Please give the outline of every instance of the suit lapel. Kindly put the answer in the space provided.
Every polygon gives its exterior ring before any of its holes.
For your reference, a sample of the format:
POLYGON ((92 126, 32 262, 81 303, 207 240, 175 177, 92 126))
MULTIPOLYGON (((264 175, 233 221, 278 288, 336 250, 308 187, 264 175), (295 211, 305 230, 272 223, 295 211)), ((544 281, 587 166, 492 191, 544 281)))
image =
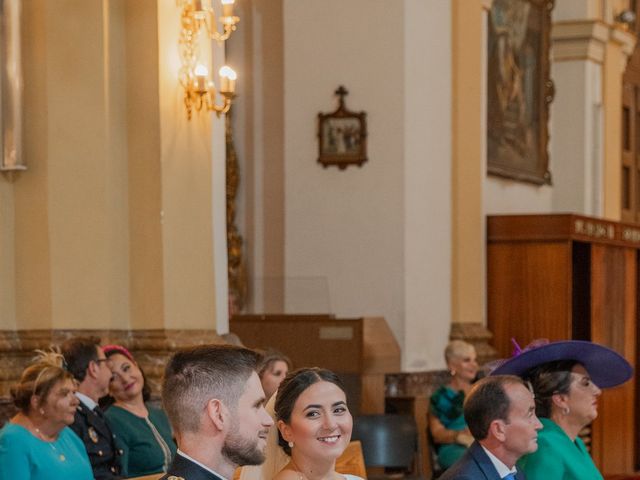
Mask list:
POLYGON ((476 442, 474 442, 469 449, 470 453, 473 457, 480 470, 481 470, 486 480, 501 480, 493 464, 481 446, 476 442))

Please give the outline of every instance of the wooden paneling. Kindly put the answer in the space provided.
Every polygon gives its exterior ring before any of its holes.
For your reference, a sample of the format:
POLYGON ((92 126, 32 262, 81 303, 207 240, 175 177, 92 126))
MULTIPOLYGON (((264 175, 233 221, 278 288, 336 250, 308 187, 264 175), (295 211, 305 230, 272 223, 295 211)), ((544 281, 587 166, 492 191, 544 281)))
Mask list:
POLYGON ((493 344, 502 357, 509 356, 513 350, 510 340, 512 336, 522 347, 537 338, 562 339, 571 337, 571 285, 570 281, 571 261, 571 246, 569 242, 518 242, 490 243, 488 247, 488 325, 494 336, 493 344))
MULTIPOLYGON (((510 338, 515 337, 522 346, 537 338, 590 340, 613 348, 635 366, 637 353, 638 293, 640 230, 639 226, 577 215, 559 214, 555 215, 510 215, 489 217, 487 255, 488 327, 494 334, 494 345, 504 357, 511 354, 510 338)), ((603 393, 598 418, 592 425, 592 456, 603 474, 633 473, 636 466, 636 420, 640 402, 636 406, 636 379, 603 393)))
POLYGON ((239 315, 232 318, 230 324, 230 330, 237 335, 246 346, 253 348, 273 347, 285 353, 292 361, 295 368, 317 366, 343 373, 361 373, 363 366, 363 326, 362 319, 337 319, 326 316, 298 316, 294 315, 278 316, 274 315, 256 316, 239 315))
MULTIPOLYGON (((635 365, 635 328, 637 284, 637 263, 635 250, 597 245, 592 246, 592 259, 591 296, 592 304, 591 315, 592 341, 609 346, 625 356, 631 363, 635 365)), ((635 414, 635 379, 619 387, 603 391, 599 412, 599 417, 592 425, 592 448, 594 459, 603 471, 615 473, 630 472, 635 469, 634 460, 635 440, 634 436, 635 414), (617 448, 606 448, 615 444, 617 448)))
POLYGON ((252 348, 267 347, 276 348, 290 357, 295 368, 317 366, 332 370, 340 375, 345 384, 353 413, 384 413, 385 374, 400 371, 400 348, 384 318, 377 317, 350 319, 339 319, 326 315, 237 315, 230 320, 230 330, 239 336, 245 345, 252 348))

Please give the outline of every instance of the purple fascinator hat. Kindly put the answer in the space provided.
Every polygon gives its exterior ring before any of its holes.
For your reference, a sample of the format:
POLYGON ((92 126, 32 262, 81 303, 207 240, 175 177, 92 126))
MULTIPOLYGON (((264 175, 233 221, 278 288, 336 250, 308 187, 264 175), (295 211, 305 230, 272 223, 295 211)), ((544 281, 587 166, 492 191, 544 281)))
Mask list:
POLYGON ((529 370, 549 362, 567 360, 573 360, 583 365, 596 385, 601 388, 608 388, 617 386, 632 378, 633 368, 626 359, 612 349, 592 342, 576 340, 551 342, 547 340, 537 340, 523 349, 512 339, 515 348, 513 357, 501 362, 491 371, 490 375, 499 375, 510 374, 523 377, 529 370))

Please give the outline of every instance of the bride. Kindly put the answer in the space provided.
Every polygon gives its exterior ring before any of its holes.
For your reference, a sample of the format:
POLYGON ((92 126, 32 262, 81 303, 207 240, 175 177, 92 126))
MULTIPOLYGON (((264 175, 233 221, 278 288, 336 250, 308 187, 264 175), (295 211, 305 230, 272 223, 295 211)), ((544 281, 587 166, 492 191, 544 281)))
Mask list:
MULTIPOLYGON (((275 475, 274 480, 362 480, 358 476, 338 474, 335 470, 336 461, 345 450, 350 441, 353 421, 347 405, 346 395, 342 383, 332 371, 316 368, 304 368, 296 371, 288 375, 279 387, 275 402, 275 413, 278 430, 278 442, 280 446, 289 457, 288 463, 275 475)), ((276 452, 267 452, 268 457, 276 452)))

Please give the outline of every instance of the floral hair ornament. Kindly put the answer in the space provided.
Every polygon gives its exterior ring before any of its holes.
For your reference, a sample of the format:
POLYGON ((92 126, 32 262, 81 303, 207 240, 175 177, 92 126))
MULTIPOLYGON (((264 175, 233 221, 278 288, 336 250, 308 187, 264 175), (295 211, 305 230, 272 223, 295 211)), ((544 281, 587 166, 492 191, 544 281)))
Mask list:
POLYGON ((496 361, 490 375, 497 375, 509 374, 526 377, 531 369, 550 362, 572 360, 584 366, 594 383, 601 388, 608 388, 622 384, 631 378, 633 369, 627 360, 615 351, 605 346, 588 341, 574 340, 551 342, 545 339, 537 339, 522 349, 513 338, 514 354, 510 359, 496 361))
POLYGON ((120 345, 110 344, 112 345, 107 345, 102 347, 104 354, 108 357, 116 353, 121 354, 130 360, 130 361, 135 362, 133 357, 129 350, 124 347, 120 345))

